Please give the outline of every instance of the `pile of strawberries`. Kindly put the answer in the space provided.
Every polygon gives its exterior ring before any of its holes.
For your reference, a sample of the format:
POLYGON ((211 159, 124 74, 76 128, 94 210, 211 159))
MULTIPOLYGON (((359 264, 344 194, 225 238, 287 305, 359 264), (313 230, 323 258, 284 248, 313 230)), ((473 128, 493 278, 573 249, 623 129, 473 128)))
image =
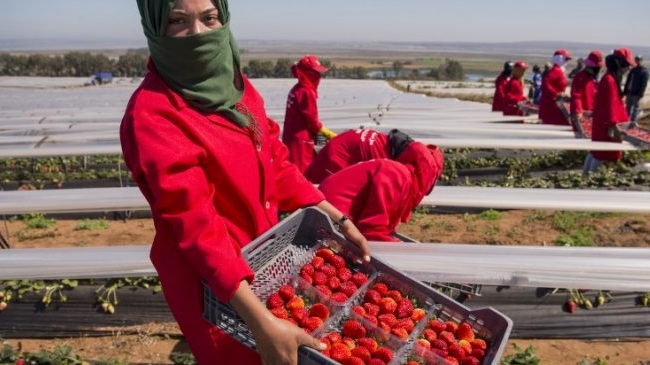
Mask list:
POLYGON ((310 333, 314 331, 322 325, 330 316, 330 310, 326 305, 319 303, 309 304, 309 300, 300 295, 297 295, 295 289, 292 285, 287 284, 280 287, 277 292, 273 293, 267 298, 266 305, 269 310, 277 317, 288 321, 304 329, 310 333))
POLYGON ((349 319, 343 322, 341 331, 332 331, 321 336, 321 341, 326 345, 326 349, 322 351, 323 354, 344 365, 385 365, 391 362, 395 356, 393 350, 388 346, 377 341, 362 324, 361 322, 355 319, 349 319))
POLYGON ((482 363, 488 346, 486 341, 476 336, 470 324, 465 322, 458 323, 450 320, 445 321, 435 318, 428 320, 427 326, 420 337, 416 341, 414 349, 414 356, 407 363, 407 365, 425 364, 466 365, 478 365, 482 363))

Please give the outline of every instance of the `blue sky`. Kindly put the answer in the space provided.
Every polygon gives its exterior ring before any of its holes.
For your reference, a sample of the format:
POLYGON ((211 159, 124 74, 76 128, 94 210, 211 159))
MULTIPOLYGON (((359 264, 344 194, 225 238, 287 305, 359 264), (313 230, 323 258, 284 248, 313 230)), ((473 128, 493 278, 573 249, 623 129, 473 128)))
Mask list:
MULTIPOLYGON (((515 2, 508 0, 332 0, 324 1, 302 0, 232 0, 230 4, 233 32, 238 40, 254 39, 336 41, 423 41, 504 42, 538 40, 617 44, 623 46, 650 46, 650 0, 632 0, 617 2, 610 0, 520 0, 515 2)), ((38 39, 43 41, 70 40, 115 40, 144 45, 137 8, 134 0, 16 0, 5 2, 0 13, 0 39, 38 39)))

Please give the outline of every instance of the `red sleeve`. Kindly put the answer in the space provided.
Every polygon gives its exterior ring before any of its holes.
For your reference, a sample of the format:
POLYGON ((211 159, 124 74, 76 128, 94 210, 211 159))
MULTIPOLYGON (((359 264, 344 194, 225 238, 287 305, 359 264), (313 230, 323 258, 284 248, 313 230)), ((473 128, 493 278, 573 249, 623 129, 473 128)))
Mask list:
POLYGON ((526 100, 526 97, 524 96, 523 87, 522 83, 518 80, 512 79, 506 84, 505 88, 505 97, 506 105, 515 106, 519 102, 526 100))
POLYGON ((220 215, 213 203, 215 191, 201 167, 207 158, 204 150, 189 139, 178 126, 180 122, 171 119, 162 119, 158 115, 171 115, 155 106, 148 105, 137 115, 127 113, 123 122, 120 136, 125 160, 138 184, 149 202, 157 224, 173 235, 173 239, 167 239, 177 245, 183 255, 177 260, 186 260, 193 265, 214 291, 220 300, 228 301, 234 294, 242 280, 252 281, 253 273, 242 256, 239 246, 230 236, 224 220, 220 215), (171 144, 177 148, 170 149, 171 144))
POLYGON ((302 112, 305 123, 305 127, 310 133, 315 134, 321 130, 323 126, 319 118, 316 94, 315 91, 311 90, 307 88, 300 88, 301 92, 296 97, 298 98, 298 102, 300 106, 299 110, 302 112))
POLYGON ((584 89, 584 84, 583 79, 579 73, 572 81, 570 101, 570 112, 573 116, 573 114, 579 114, 583 113, 584 109, 582 104, 584 89))

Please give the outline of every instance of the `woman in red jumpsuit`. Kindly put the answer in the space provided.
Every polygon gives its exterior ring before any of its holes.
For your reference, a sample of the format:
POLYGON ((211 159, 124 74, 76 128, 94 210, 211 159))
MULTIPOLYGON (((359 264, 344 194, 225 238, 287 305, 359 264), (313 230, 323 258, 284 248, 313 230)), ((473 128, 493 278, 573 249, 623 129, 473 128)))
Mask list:
POLYGON ((504 104, 503 113, 504 115, 523 116, 524 112, 520 107, 521 103, 527 100, 524 90, 523 79, 527 65, 524 61, 516 61, 513 67, 512 76, 505 86, 504 91, 504 104))
MULTIPOLYGON (((340 219, 344 214, 324 200, 324 196, 287 160, 287 148, 279 141, 279 126, 267 116, 261 96, 240 72, 239 54, 230 31, 227 0, 137 0, 143 27, 151 55, 146 76, 129 101, 120 129, 120 138, 125 162, 150 206, 156 231, 150 254, 151 260, 158 273, 167 303, 199 364, 258 364, 263 363, 296 364, 298 345, 320 348, 320 343, 301 329, 273 316, 249 287, 254 275, 241 253, 241 249, 278 222, 278 211, 291 211, 310 205, 317 205, 334 219, 340 219), (259 355, 233 339, 203 319, 203 281, 209 286, 221 302, 230 304, 250 328, 257 343, 259 355)), ((343 232, 367 254, 366 241, 350 220, 343 222, 343 232)))
POLYGON ((510 78, 512 73, 513 62, 508 61, 504 63, 504 67, 502 71, 495 80, 495 89, 493 97, 492 106, 492 111, 503 112, 504 106, 504 97, 505 99, 504 89, 506 84, 510 78))
POLYGON ((590 53, 584 62, 584 69, 577 73, 573 79, 571 84, 570 107, 571 122, 574 132, 577 133, 581 128, 581 121, 585 112, 589 114, 593 111, 595 93, 598 83, 598 78, 600 70, 604 63, 602 54, 598 49, 590 53))
POLYGON ((539 116, 543 124, 567 125, 569 122, 555 101, 564 94, 568 83, 565 73, 565 67, 568 61, 572 59, 568 51, 564 49, 558 49, 551 58, 553 65, 542 81, 542 89, 539 107, 539 116))
POLYGON ((442 152, 435 146, 426 146, 419 142, 411 142, 401 154, 403 162, 387 159, 375 159, 358 163, 345 168, 328 177, 318 187, 325 195, 328 201, 350 216, 364 236, 369 240, 389 242, 400 242, 394 235, 399 222, 408 222, 412 212, 426 195, 430 193, 443 170, 444 161, 442 152))
POLYGON ((362 161, 378 158, 398 159, 401 153, 412 140, 408 135, 396 129, 391 130, 388 134, 373 130, 367 129, 359 129, 357 130, 350 130, 342 133, 333 138, 321 149, 305 172, 307 179, 316 184, 320 183, 327 177, 341 170, 346 167, 362 161))
POLYGON ((303 174, 315 156, 315 145, 317 134, 321 133, 328 139, 333 138, 336 134, 325 128, 319 118, 317 102, 318 94, 318 87, 323 74, 327 70, 314 55, 306 55, 291 67, 291 71, 298 81, 288 94, 282 134, 282 142, 289 148, 289 158, 303 174))
MULTIPOLYGON (((612 132, 617 124, 629 121, 629 117, 626 110, 623 100, 622 80, 624 75, 628 72, 630 68, 636 65, 631 51, 626 48, 622 48, 616 50, 605 58, 605 64, 607 71, 598 84, 594 102, 592 129, 592 141, 621 142, 619 138, 615 137, 612 132)), ((622 157, 622 151, 591 151, 587 156, 583 169, 586 173, 596 171, 604 162, 619 161, 622 157)))

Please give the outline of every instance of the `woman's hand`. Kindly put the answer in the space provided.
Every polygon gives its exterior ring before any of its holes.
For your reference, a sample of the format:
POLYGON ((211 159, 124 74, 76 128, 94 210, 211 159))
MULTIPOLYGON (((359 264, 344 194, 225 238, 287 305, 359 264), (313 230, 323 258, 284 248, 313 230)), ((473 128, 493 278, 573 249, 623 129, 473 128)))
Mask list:
POLYGON ((231 305, 247 325, 256 341, 257 349, 263 364, 268 365, 298 365, 298 347, 304 345, 319 350, 324 349, 324 344, 308 334, 302 329, 284 320, 276 318, 257 297, 251 289, 247 281, 242 281, 230 302, 231 305))
MULTIPOLYGON (((370 252, 367 240, 357 228, 351 220, 347 218, 343 223, 340 228, 344 236, 361 249, 363 261, 370 262, 370 252)), ((317 207, 325 212, 333 221, 337 222, 345 215, 330 203, 328 201, 324 200, 317 205, 317 207)))

